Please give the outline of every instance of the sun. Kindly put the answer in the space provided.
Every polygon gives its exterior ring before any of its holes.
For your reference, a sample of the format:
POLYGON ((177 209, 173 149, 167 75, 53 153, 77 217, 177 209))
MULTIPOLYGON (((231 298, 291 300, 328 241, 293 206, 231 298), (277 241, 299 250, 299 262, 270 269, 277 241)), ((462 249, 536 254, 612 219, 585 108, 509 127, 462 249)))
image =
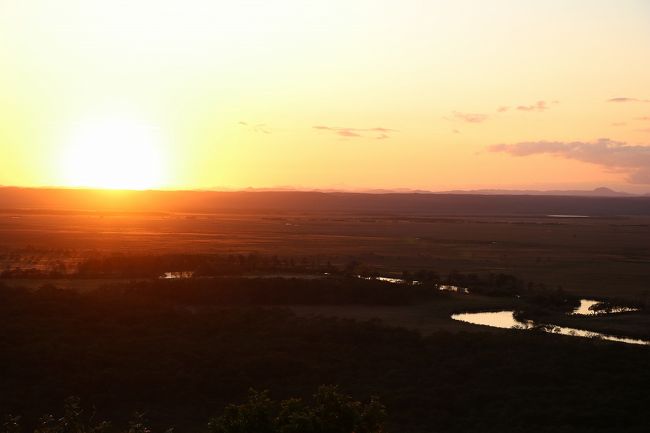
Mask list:
POLYGON ((141 190, 161 187, 164 183, 165 171, 164 162, 163 141, 155 128, 137 121, 118 117, 87 120, 79 123, 74 127, 65 143, 61 163, 62 177, 67 186, 107 189, 128 189, 141 190))

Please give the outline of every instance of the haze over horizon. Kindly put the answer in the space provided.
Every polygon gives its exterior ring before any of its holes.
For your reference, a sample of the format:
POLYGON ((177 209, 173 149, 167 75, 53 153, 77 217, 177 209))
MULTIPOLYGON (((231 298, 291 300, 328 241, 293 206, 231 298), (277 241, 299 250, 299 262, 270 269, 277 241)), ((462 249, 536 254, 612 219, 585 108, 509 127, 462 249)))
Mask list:
POLYGON ((258 188, 250 186, 245 187, 181 188, 110 188, 79 186, 36 186, 0 185, 0 190, 11 190, 56 191, 75 190, 102 193, 114 191, 133 192, 218 192, 228 193, 249 192, 295 192, 373 194, 428 194, 451 195, 461 194, 476 195, 553 195, 606 197, 627 196, 631 197, 640 196, 650 196, 650 191, 631 192, 613 189, 606 186, 602 186, 591 189, 538 189, 490 188, 468 189, 432 190, 413 188, 345 188, 341 187, 323 188, 317 188, 297 187, 288 185, 263 187, 258 188))
POLYGON ((0 93, 0 185, 148 189, 276 188, 292 184, 298 189, 402 189, 435 191, 492 189, 589 190, 603 186, 619 191, 646 193, 650 190, 650 3, 644 0, 527 2, 500 0, 486 4, 475 1, 257 1, 118 1, 36 0, 28 2, 11 1, 0 3, 0 93))

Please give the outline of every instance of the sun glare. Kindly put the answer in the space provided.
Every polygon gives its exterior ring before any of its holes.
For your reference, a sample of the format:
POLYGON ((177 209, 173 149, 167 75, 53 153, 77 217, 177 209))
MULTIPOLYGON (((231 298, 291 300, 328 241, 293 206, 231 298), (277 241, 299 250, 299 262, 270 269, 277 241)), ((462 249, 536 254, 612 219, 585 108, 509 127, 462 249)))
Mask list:
POLYGON ((71 133, 66 143, 61 166, 64 181, 67 186, 109 189, 145 189, 161 187, 164 182, 165 169, 162 141, 155 128, 129 119, 115 118, 89 120, 78 124, 71 133))

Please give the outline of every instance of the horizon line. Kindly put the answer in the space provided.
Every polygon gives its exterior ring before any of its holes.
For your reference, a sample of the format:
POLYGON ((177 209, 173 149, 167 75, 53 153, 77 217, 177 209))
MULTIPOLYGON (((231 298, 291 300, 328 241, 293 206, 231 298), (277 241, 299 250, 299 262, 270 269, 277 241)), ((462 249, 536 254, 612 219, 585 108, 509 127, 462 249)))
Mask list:
POLYGON ((137 189, 121 188, 103 188, 87 186, 63 186, 59 185, 39 186, 0 185, 0 189, 47 190, 65 190, 78 191, 111 192, 195 192, 228 192, 232 193, 243 192, 302 192, 325 193, 374 194, 437 194, 500 195, 532 195, 560 193, 564 195, 568 193, 595 193, 599 191, 612 193, 612 194, 632 197, 637 196, 642 197, 650 195, 650 191, 644 192, 633 192, 616 190, 610 187, 602 186, 589 189, 570 188, 562 189, 507 188, 491 188, 434 190, 415 188, 360 188, 356 189, 336 188, 317 188, 284 186, 268 187, 254 187, 234 188, 224 187, 202 188, 141 188, 137 189))

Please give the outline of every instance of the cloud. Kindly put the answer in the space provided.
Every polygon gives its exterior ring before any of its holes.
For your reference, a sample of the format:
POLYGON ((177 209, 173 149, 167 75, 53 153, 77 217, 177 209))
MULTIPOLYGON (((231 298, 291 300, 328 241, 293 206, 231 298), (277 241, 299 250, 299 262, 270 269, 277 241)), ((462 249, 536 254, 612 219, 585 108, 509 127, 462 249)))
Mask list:
POLYGON ((529 105, 520 105, 515 108, 519 111, 532 112, 542 112, 548 109, 549 107, 546 101, 540 100, 533 104, 529 105))
POLYGON ((336 132, 340 135, 346 137, 361 137, 361 134, 360 134, 349 129, 342 129, 336 132))
POLYGON ((638 117, 634 120, 649 121, 650 121, 650 116, 641 116, 643 117, 638 117))
POLYGON ((458 112, 454 111, 453 114, 453 119, 461 121, 468 123, 479 123, 483 122, 489 118, 488 114, 474 113, 468 113, 458 112))
POLYGON ((609 99, 608 98, 607 102, 621 103, 634 102, 639 102, 646 103, 650 102, 650 100, 646 99, 642 99, 626 97, 617 97, 609 99))
MULTIPOLYGON (((498 106, 495 111, 498 113, 504 113, 510 111, 511 109, 526 112, 542 112, 551 108, 549 104, 559 104, 559 100, 553 100, 549 102, 542 100, 540 100, 532 104, 526 105, 520 105, 512 107, 507 105, 498 106)), ((482 123, 490 118, 489 114, 477 113, 472 113, 453 111, 451 118, 447 117, 444 119, 462 121, 468 123, 482 123)))
POLYGON ((262 123, 255 124, 251 124, 247 122, 243 121, 239 121, 238 124, 243 127, 245 127, 248 131, 258 133, 269 134, 272 132, 271 131, 267 125, 262 123))
POLYGON ((532 104, 526 105, 520 105, 513 107, 505 105, 497 107, 496 112, 503 113, 509 111, 511 108, 519 111, 528 112, 542 112, 546 110, 551 108, 549 104, 559 104, 559 100, 553 100, 549 102, 542 100, 540 100, 532 104))
POLYGON ((614 126, 618 127, 621 126, 625 126, 628 124, 625 122, 614 122, 610 124, 612 125, 610 126, 614 126))
POLYGON ((511 144, 499 144, 493 145, 488 148, 491 152, 501 152, 520 157, 541 154, 548 154, 574 160, 595 164, 606 168, 612 171, 626 173, 630 183, 650 184, 650 145, 631 145, 624 142, 613 141, 605 138, 592 142, 578 142, 540 141, 522 142, 511 144))
POLYGON ((396 130, 384 127, 364 128, 340 127, 335 127, 322 125, 313 126, 314 129, 331 132, 342 137, 351 138, 363 138, 386 139, 390 138, 390 133, 396 132, 396 130))

